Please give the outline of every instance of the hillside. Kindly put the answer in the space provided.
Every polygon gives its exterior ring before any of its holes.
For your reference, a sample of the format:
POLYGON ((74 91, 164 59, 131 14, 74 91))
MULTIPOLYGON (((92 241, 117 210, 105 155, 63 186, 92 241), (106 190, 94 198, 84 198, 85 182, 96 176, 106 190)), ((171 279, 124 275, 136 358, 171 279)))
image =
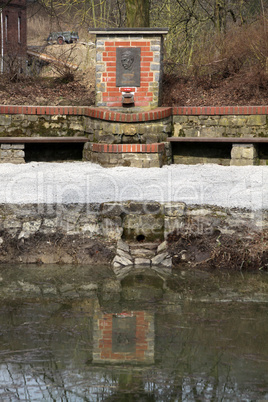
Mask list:
MULTIPOLYGON (((254 86, 253 82, 248 82, 244 81, 243 77, 234 77, 222 80, 216 84, 209 82, 198 82, 198 80, 181 78, 174 76, 165 76, 163 83, 163 105, 168 106, 191 106, 258 105, 268 105, 268 90, 265 84, 263 87, 254 86)), ((52 77, 24 78, 17 82, 12 82, 6 77, 1 77, 0 88, 0 104, 41 105, 94 105, 94 83, 95 75, 92 69, 91 70, 75 76, 73 81, 66 82, 60 78, 52 77)))

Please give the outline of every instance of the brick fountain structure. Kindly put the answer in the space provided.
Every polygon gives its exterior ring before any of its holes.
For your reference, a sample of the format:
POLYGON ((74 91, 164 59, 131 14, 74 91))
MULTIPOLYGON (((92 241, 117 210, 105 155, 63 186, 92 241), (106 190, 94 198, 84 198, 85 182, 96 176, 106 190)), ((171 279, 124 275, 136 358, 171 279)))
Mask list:
POLYGON ((170 121, 163 121, 164 116, 161 109, 161 95, 163 64, 163 39, 169 30, 162 28, 117 28, 115 29, 96 29, 88 31, 96 36, 96 106, 105 116, 109 112, 110 121, 106 125, 99 122, 99 135, 95 136, 94 143, 90 143, 85 147, 84 156, 87 159, 105 166, 113 166, 117 165, 143 167, 160 167, 167 162, 169 155, 169 146, 164 144, 170 130, 168 126, 170 121), (148 122, 148 116, 152 116, 152 120, 148 122), (145 118, 144 112, 150 112, 145 118), (146 119, 147 124, 143 124, 146 119))

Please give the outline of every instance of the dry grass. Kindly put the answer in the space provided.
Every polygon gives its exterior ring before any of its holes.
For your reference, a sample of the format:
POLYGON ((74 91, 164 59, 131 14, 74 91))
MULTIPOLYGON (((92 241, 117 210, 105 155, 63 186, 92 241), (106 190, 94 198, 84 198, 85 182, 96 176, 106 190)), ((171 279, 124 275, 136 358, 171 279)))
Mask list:
POLYGON ((73 20, 72 16, 65 16, 64 20, 59 18, 49 16, 46 11, 39 6, 34 4, 29 6, 28 5, 27 13, 28 17, 27 24, 27 40, 29 46, 41 46, 45 45, 48 36, 50 32, 65 31, 78 31, 79 35, 80 41, 85 42, 92 40, 88 32, 87 27, 81 26, 80 21, 73 20))
POLYGON ((193 53, 192 64, 188 67, 174 63, 170 59, 166 66, 166 72, 164 82, 164 104, 169 105, 175 104, 184 105, 215 105, 267 104, 268 76, 268 20, 260 18, 252 24, 240 26, 234 26, 225 34, 215 34, 208 39, 205 34, 196 44, 193 53))
POLYGON ((29 18, 28 17, 27 26, 27 38, 28 46, 41 46, 45 44, 50 30, 49 22, 48 18, 41 15, 36 14, 29 18))

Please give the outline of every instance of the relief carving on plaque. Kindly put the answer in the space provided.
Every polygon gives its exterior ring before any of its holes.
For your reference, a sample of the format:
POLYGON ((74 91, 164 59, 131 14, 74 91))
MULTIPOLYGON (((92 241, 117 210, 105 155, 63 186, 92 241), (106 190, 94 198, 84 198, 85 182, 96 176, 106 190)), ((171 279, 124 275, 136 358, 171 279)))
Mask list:
POLYGON ((116 50, 116 86, 131 86, 140 87, 140 58, 141 48, 128 48, 118 47, 116 50))
POLYGON ((134 60, 134 56, 131 50, 125 50, 121 55, 121 62, 125 70, 130 70, 132 67, 134 60))

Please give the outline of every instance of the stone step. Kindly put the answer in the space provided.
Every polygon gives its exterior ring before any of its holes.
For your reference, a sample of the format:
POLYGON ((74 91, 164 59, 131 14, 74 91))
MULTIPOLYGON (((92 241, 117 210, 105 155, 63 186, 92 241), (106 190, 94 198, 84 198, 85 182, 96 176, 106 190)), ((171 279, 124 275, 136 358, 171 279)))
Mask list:
POLYGON ((156 248, 155 250, 151 250, 143 248, 131 248, 130 251, 132 258, 152 258, 154 257, 156 253, 155 254, 156 248))
POLYGON ((131 242, 133 243, 128 243, 130 248, 130 250, 139 249, 156 250, 159 245, 158 243, 154 243, 136 242, 131 242))

